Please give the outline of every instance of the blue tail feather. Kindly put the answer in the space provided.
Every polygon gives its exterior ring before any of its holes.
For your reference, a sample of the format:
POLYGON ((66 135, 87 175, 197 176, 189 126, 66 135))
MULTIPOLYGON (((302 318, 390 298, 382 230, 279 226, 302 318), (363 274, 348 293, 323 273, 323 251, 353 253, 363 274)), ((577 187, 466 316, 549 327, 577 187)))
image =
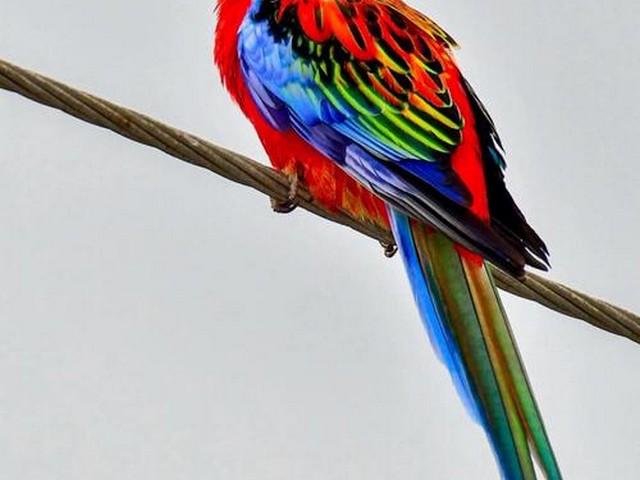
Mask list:
POLYGON ((420 315, 431 342, 438 356, 447 367, 458 392, 467 409, 476 422, 483 423, 479 408, 477 397, 474 393, 465 368, 459 347, 456 343, 452 333, 446 326, 440 307, 429 287, 428 272, 423 272, 414 243, 409 217, 395 209, 390 208, 390 214, 392 229, 409 278, 420 315))
POLYGON ((393 232, 406 268, 418 308, 429 337, 438 355, 448 369, 458 393, 471 415, 485 430, 505 480, 536 480, 532 457, 534 452, 548 479, 559 480, 561 476, 538 409, 496 290, 486 266, 479 257, 461 250, 446 236, 410 218, 405 214, 390 206, 389 210, 393 232))

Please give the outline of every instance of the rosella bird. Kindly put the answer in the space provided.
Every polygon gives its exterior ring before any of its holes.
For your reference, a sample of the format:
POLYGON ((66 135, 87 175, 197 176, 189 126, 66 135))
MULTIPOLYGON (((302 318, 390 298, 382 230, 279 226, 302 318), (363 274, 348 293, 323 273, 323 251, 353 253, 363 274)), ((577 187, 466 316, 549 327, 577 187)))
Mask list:
POLYGON ((224 85, 253 125, 273 165, 306 185, 316 200, 331 209, 346 211, 360 218, 391 228, 407 270, 416 302, 434 349, 450 371, 454 384, 471 415, 486 431, 504 479, 536 479, 533 456, 548 479, 562 478, 501 303, 486 263, 490 262, 518 277, 523 274, 525 265, 546 269, 548 252, 543 240, 529 226, 504 184, 504 154, 494 123, 453 59, 454 40, 432 20, 399 0, 219 0, 214 55, 224 85))

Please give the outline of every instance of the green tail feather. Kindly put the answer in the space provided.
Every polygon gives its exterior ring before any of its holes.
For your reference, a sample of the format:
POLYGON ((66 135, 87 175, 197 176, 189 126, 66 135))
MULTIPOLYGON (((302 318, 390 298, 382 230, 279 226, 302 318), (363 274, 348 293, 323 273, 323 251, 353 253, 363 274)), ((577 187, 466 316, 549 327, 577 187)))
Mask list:
MULTIPOLYGON (((466 372, 466 380, 481 423, 487 432, 504 476, 508 480, 531 480, 536 478, 532 457, 532 453, 549 480, 558 480, 562 478, 503 308, 491 276, 485 264, 471 254, 465 254, 447 237, 417 222, 409 221, 411 240, 423 277, 440 317, 439 324, 448 331, 451 345, 447 347, 456 349, 466 372)), ((396 218, 395 233, 402 235, 401 219, 396 218)), ((412 268, 407 252, 403 251, 408 268, 412 268)), ((408 242, 405 237, 401 250, 406 250, 408 242)), ((449 366, 453 376, 460 374, 449 366)))

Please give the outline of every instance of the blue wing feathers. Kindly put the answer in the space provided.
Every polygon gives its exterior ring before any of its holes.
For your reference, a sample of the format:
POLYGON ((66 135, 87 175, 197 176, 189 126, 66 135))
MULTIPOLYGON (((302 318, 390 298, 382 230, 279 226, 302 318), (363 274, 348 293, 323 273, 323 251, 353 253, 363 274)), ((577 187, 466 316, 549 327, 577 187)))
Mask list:
MULTIPOLYGON (((457 204, 468 205, 470 200, 467 191, 462 184, 451 178, 451 172, 444 169, 440 164, 422 159, 411 159, 401 147, 385 142, 363 126, 355 117, 356 111, 328 85, 319 86, 316 80, 318 74, 310 63, 295 56, 289 41, 276 42, 269 33, 266 23, 248 23, 240 32, 239 50, 243 74, 254 100, 265 117, 273 126, 281 130, 290 127, 316 148, 340 164, 344 164, 346 147, 355 143, 374 153, 361 158, 365 160, 375 157, 396 162, 413 175, 437 188, 457 204)), ((393 174, 387 171, 387 179, 393 174)), ((380 189, 384 189, 384 185, 376 185, 380 189)))

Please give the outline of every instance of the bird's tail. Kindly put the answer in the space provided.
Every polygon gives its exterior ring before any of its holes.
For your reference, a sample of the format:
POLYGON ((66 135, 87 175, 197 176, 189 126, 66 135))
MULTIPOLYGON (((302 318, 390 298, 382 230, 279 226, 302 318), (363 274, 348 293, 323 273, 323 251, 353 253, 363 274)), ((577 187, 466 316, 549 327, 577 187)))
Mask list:
POLYGON ((561 479, 561 475, 505 314, 488 268, 480 257, 460 247, 444 235, 424 225, 393 209, 390 213, 395 237, 408 273, 418 307, 432 343, 439 356, 448 368, 459 393, 472 416, 486 431, 505 480, 536 479, 532 458, 532 453, 549 480, 561 479))

